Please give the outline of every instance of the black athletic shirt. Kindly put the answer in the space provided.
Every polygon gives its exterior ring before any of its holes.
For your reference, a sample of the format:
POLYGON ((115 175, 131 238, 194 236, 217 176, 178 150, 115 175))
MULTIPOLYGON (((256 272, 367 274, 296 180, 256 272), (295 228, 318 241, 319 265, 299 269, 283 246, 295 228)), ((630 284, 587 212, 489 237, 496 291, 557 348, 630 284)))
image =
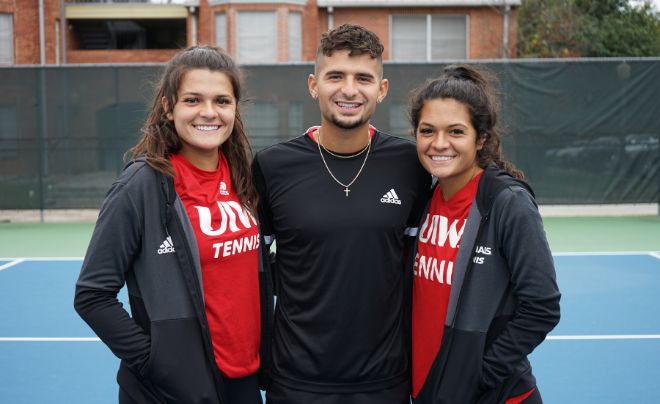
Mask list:
MULTIPOLYGON (((278 298, 275 313, 272 376, 275 382, 294 389, 318 393, 358 393, 390 388, 410 378, 409 361, 404 343, 402 322, 404 233, 412 243, 416 232, 415 227, 431 186, 431 177, 418 162, 415 143, 375 131, 366 165, 346 196, 344 189, 331 176, 322 161, 317 143, 307 134, 260 151, 255 157, 253 169, 260 197, 259 216, 267 245, 277 240, 276 264, 274 268, 275 286, 278 298)), ((335 177, 344 184, 350 183, 361 168, 366 152, 354 158, 336 158, 324 151, 325 160, 335 177)))

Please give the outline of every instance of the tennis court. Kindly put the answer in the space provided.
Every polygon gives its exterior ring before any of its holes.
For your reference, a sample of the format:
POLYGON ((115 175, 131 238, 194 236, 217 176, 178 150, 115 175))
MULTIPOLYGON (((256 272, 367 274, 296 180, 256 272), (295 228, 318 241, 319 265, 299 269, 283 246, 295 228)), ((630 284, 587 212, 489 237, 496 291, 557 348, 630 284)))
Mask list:
MULTIPOLYGON (((655 383, 660 377, 660 296, 657 292, 660 282, 660 219, 651 217, 645 219, 627 219, 631 224, 630 231, 621 231, 621 218, 612 218, 609 225, 601 219, 592 221, 593 235, 574 233, 571 226, 582 219, 546 221, 552 251, 574 251, 554 253, 562 300, 562 320, 546 341, 530 356, 545 403, 657 403, 655 383), (609 243, 600 245, 600 252, 575 252, 576 242, 570 237, 584 238, 587 246, 609 238, 609 243), (631 245, 656 246, 642 251, 611 252, 631 245), (646 232, 657 232, 651 241, 645 236, 646 244, 633 242, 646 232), (617 233, 602 234, 608 225, 620 229, 617 233), (622 244, 612 238, 626 239, 622 244)), ((12 237, 11 226, 2 224, 0 228, 0 242, 6 242, 0 250, 0 371, 0 401, 8 403, 117 403, 117 386, 115 379, 118 361, 73 310, 74 285, 82 263, 82 258, 16 256, 12 251, 25 253, 25 249, 8 247, 9 238, 18 243, 31 232, 16 231, 12 237)), ((52 245, 39 249, 44 240, 34 239, 33 251, 49 252, 53 245, 66 245, 66 238, 48 237, 52 245)), ((118 299, 126 305, 127 295, 123 290, 118 299)))

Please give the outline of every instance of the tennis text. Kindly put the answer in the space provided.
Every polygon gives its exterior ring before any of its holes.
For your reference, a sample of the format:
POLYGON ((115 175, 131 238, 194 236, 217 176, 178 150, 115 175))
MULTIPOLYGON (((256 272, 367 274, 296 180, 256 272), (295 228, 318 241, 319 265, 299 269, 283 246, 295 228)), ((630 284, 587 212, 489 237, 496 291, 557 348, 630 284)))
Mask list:
POLYGON ((213 244, 213 248, 215 249, 214 258, 218 258, 222 251, 222 257, 226 257, 232 255, 256 249, 259 247, 259 240, 260 240, 258 235, 254 235, 246 238, 232 240, 222 243, 217 243, 213 244))
POLYGON ((448 261, 442 260, 438 265, 438 260, 433 257, 420 256, 418 252, 415 258, 413 270, 415 276, 423 277, 432 281, 437 280, 440 284, 445 283, 451 286, 454 264, 452 261, 448 261))

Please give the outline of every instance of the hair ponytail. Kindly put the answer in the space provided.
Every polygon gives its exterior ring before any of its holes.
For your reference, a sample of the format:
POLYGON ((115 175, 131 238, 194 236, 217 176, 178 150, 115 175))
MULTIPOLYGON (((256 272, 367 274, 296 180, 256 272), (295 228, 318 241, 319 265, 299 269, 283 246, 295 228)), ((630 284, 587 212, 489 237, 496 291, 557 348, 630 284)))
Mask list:
POLYGON ((477 134, 477 142, 483 141, 483 145, 476 155, 477 165, 484 169, 491 163, 504 170, 516 178, 524 180, 524 174, 511 163, 502 160, 502 154, 501 137, 498 131, 498 124, 500 107, 497 95, 489 81, 497 81, 490 72, 482 68, 480 71, 469 65, 451 65, 444 68, 444 73, 440 78, 429 80, 422 86, 413 92, 408 104, 408 116, 413 128, 413 138, 417 132, 421 110, 428 101, 436 99, 452 99, 464 105, 469 111, 471 123, 477 134))

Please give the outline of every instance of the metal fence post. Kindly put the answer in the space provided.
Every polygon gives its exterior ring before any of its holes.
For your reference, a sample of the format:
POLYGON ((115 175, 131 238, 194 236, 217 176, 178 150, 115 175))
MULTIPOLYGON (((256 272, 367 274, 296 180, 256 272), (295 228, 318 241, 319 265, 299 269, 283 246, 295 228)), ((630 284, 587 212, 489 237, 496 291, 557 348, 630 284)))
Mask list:
POLYGON ((62 67, 62 86, 63 106, 62 110, 63 128, 64 143, 65 161, 65 172, 67 175, 71 174, 71 170, 69 156, 69 136, 68 113, 68 90, 67 69, 64 67, 62 67))
POLYGON ((38 103, 39 107, 38 109, 40 117, 39 122, 39 132, 37 136, 38 164, 39 203, 40 213, 40 221, 44 223, 44 199, 43 178, 45 167, 47 164, 47 152, 44 145, 46 136, 46 125, 47 121, 46 117, 45 92, 45 69, 43 66, 37 69, 39 73, 38 80, 38 103))
POLYGON ((114 125, 115 129, 109 145, 112 151, 111 155, 113 159, 117 159, 112 163, 116 166, 117 177, 121 172, 123 167, 116 152, 122 153, 119 147, 121 137, 120 132, 121 134, 120 111, 120 101, 119 68, 115 66, 115 119, 114 125))

